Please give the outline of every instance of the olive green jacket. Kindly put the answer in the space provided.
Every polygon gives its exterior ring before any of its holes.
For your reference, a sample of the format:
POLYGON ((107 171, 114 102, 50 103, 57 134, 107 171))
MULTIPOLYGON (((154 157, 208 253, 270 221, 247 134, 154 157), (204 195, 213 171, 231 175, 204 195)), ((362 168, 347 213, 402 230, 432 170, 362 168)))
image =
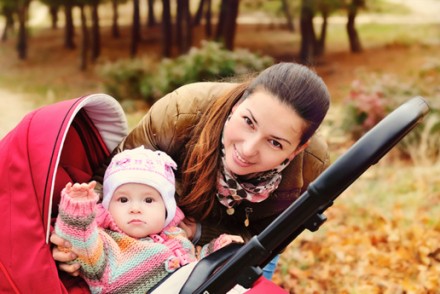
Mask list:
MULTIPOLYGON (((119 146, 117 150, 130 149, 142 145, 150 149, 166 151, 181 167, 186 153, 186 144, 190 138, 192 128, 197 124, 211 102, 218 97, 225 94, 237 85, 232 83, 202 82, 183 86, 163 97, 154 104, 139 123, 119 146)), ((267 200, 259 203, 251 203, 245 200, 235 209, 235 213, 231 217, 225 213, 225 207, 217 202, 217 210, 223 212, 218 219, 212 219, 202 222, 202 234, 198 244, 205 244, 222 233, 240 234, 246 239, 260 232, 305 191, 308 186, 329 164, 329 159, 326 143, 315 134, 306 150, 297 155, 282 173, 283 177, 279 187, 267 200), (249 226, 245 227, 246 212, 249 222, 249 226)), ((180 191, 179 182, 180 176, 177 174, 177 195, 180 191)))

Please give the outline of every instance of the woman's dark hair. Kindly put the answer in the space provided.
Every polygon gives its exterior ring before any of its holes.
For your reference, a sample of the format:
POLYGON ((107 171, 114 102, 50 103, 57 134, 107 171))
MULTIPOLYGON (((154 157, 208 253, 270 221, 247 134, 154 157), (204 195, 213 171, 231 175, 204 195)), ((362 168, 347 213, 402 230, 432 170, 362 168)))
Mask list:
POLYGON ((287 106, 291 108, 306 121, 307 125, 301 139, 300 145, 306 143, 320 125, 328 110, 330 97, 327 88, 321 78, 307 67, 292 63, 280 63, 272 66, 263 71, 257 76, 249 81, 240 84, 228 94, 214 101, 195 128, 193 135, 187 146, 187 150, 182 169, 182 194, 178 201, 178 205, 184 211, 186 215, 200 221, 205 219, 209 216, 216 215, 221 212, 214 211, 217 189, 217 178, 220 165, 220 147, 221 136, 224 124, 234 105, 240 100, 244 99, 258 89, 262 89, 272 94, 287 106))

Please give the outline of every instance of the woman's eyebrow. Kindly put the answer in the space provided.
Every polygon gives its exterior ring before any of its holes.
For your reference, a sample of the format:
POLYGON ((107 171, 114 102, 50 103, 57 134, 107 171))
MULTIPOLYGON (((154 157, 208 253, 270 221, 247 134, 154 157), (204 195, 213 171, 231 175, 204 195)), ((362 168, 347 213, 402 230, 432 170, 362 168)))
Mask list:
POLYGON ((278 140, 279 141, 283 141, 290 145, 292 145, 292 144, 289 140, 282 138, 274 136, 272 136, 272 138, 278 140))

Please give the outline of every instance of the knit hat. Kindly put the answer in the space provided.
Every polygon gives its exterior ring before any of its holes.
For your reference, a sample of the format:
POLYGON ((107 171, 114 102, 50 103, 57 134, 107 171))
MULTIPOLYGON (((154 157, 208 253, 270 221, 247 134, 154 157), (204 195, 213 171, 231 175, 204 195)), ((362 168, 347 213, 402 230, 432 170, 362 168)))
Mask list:
POLYGON ((105 173, 103 183, 103 199, 102 204, 107 210, 114 191, 120 186, 127 183, 136 183, 149 185, 157 190, 161 195, 167 211, 167 216, 165 222, 166 227, 174 217, 176 212, 175 189, 175 178, 173 170, 177 168, 177 165, 170 156, 161 151, 152 151, 142 146, 131 150, 126 150, 115 155, 112 160, 105 173))

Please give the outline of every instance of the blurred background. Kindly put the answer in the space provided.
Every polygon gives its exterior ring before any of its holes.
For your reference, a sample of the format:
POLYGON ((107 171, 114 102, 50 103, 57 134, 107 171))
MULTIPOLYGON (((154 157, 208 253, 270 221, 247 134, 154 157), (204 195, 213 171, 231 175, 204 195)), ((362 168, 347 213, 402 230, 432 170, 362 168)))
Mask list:
POLYGON ((327 140, 333 160, 397 106, 415 96, 422 96, 430 103, 432 111, 424 121, 380 162, 369 170, 345 192, 327 212, 328 221, 315 233, 305 232, 283 252, 274 280, 292 293, 440 293, 440 168, 439 164, 440 128, 440 0, 177 0, 0 0, 0 139, 15 126, 27 112, 44 105, 97 92, 109 93, 122 104, 131 128, 156 100, 179 86, 190 82, 240 79, 277 62, 288 61, 306 64, 323 77, 333 97, 329 114, 319 131, 327 140))

